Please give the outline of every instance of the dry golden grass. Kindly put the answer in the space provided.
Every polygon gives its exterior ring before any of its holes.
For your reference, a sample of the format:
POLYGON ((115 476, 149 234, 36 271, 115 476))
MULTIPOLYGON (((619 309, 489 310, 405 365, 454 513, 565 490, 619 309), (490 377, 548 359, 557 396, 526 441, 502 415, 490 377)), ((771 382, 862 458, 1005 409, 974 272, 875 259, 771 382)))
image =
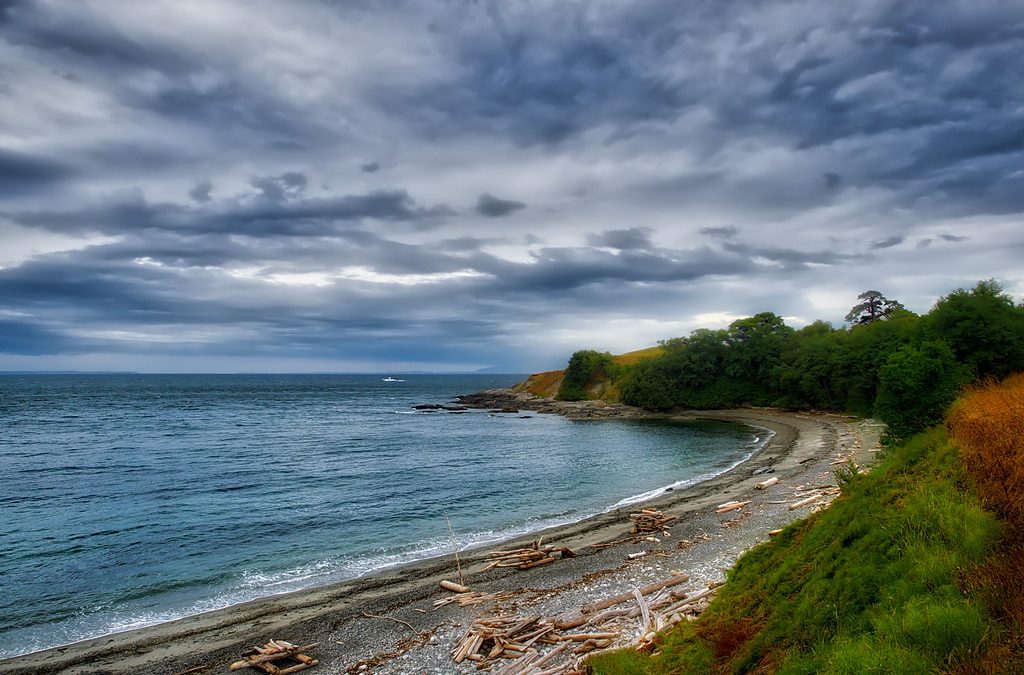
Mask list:
POLYGON ((529 393, 539 396, 550 398, 554 398, 558 391, 564 376, 564 370, 553 370, 534 374, 529 376, 526 382, 526 389, 529 393))
POLYGON ((952 669, 956 673, 1018 672, 1015 668, 1024 668, 1024 571, 1021 562, 1024 558, 1024 374, 1016 374, 999 383, 987 382, 971 386, 951 409, 946 420, 949 431, 960 447, 960 456, 967 473, 975 479, 982 501, 1003 518, 1005 530, 1000 548, 976 569, 965 575, 964 586, 985 600, 987 606, 1008 630, 990 643, 988 649, 952 669), (1010 663, 1016 664, 1004 670, 1010 663))
POLYGON ((632 365, 642 360, 659 356, 665 352, 662 347, 655 346, 618 355, 613 357, 613 360, 620 365, 632 365))
POLYGON ((967 472, 977 480, 979 493, 984 503, 1012 523, 1024 527, 1024 374, 1016 374, 999 383, 987 382, 971 386, 951 409, 947 419, 948 431, 961 447, 961 459, 967 472))
MULTIPOLYGON (((565 370, 555 370, 531 374, 526 381, 519 386, 534 395, 550 398, 554 398, 558 393, 564 374, 565 370)), ((663 353, 663 349, 657 346, 613 356, 613 360, 620 365, 632 365, 644 359, 654 357, 663 353)), ((618 401, 618 387, 602 379, 589 385, 588 390, 592 397, 607 401, 618 401)))

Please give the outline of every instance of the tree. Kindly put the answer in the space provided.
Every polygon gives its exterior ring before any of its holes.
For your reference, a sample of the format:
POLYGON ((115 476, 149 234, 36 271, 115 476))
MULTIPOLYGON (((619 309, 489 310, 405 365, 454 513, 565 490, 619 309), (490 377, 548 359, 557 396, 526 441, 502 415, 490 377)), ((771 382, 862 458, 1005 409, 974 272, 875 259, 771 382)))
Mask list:
POLYGON ((958 289, 939 299, 927 318, 927 330, 929 335, 947 342, 960 362, 969 364, 979 378, 989 376, 1002 377, 1012 372, 1024 370, 1024 308, 1015 305, 1013 298, 994 280, 979 281, 972 290, 958 289))
POLYGON ((921 319, 910 312, 898 312, 891 319, 853 326, 847 331, 835 356, 831 382, 837 391, 843 392, 846 399, 844 408, 857 414, 870 415, 878 392, 880 370, 890 356, 904 346, 919 342, 921 319))
POLYGON ((894 312, 905 309, 902 304, 897 301, 888 299, 880 292, 875 290, 868 290, 858 296, 859 303, 855 305, 845 317, 845 322, 856 324, 866 324, 885 319, 891 318, 894 312))
POLYGON ((918 346, 907 345, 892 354, 880 370, 879 378, 880 384, 875 406, 875 414, 889 425, 888 433, 895 439, 905 438, 931 425, 941 421, 946 409, 954 400, 961 386, 970 380, 969 368, 957 362, 955 355, 948 345, 940 340, 924 341, 918 346))
POLYGON ((786 326, 782 318, 771 312, 763 312, 751 317, 737 320, 730 324, 725 341, 728 348, 725 359, 725 374, 731 378, 748 382, 768 391, 773 381, 773 371, 781 363, 780 358, 783 346, 793 333, 792 329, 786 326))
POLYGON ((612 363, 612 356, 606 352, 598 352, 594 350, 578 350, 570 358, 563 380, 556 398, 560 400, 576 401, 587 398, 586 388, 591 379, 612 363))
POLYGON ((833 410, 845 408, 848 393, 844 387, 836 386, 838 360, 847 348, 847 332, 835 329, 825 321, 817 321, 797 331, 784 345, 781 364, 774 373, 781 396, 777 404, 786 407, 808 407, 833 410))

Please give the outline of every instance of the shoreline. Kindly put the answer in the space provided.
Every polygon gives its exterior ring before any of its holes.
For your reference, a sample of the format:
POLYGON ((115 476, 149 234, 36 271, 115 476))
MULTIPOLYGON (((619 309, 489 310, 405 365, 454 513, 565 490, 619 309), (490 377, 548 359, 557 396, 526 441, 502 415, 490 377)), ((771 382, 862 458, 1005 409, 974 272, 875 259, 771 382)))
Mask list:
MULTIPOLYGON (((350 580, 263 598, 172 621, 0 660, 0 673, 22 674, 68 672, 151 673, 216 672, 253 644, 275 638, 307 643, 321 641, 313 655, 333 670, 363 664, 388 673, 389 654, 408 660, 409 653, 419 651, 436 660, 438 633, 457 615, 479 612, 479 608, 445 607, 423 614, 419 610, 446 594, 437 587, 440 580, 457 578, 450 554, 390 566, 350 580), (383 615, 400 612, 401 620, 384 621, 364 618, 363 614, 383 615), (416 627, 414 636, 402 623, 416 627)), ((494 390, 459 398, 461 404, 477 408, 514 406, 521 410, 559 414, 575 419, 621 418, 710 419, 766 428, 774 434, 737 465, 711 478, 679 488, 668 488, 641 503, 679 517, 675 531, 715 504, 749 489, 766 470, 780 476, 804 470, 806 464, 836 448, 841 417, 752 409, 653 414, 636 409, 593 402, 573 403, 556 402, 506 390, 494 390)), ((569 588, 590 576, 622 567, 623 547, 636 548, 637 541, 605 546, 629 533, 628 511, 638 500, 571 523, 550 527, 505 541, 479 546, 461 553, 468 580, 474 590, 528 583, 530 588, 569 588), (579 556, 525 572, 499 570, 482 573, 487 551, 527 543, 539 536, 578 552, 579 556)), ((421 672, 425 665, 393 672, 421 672)))

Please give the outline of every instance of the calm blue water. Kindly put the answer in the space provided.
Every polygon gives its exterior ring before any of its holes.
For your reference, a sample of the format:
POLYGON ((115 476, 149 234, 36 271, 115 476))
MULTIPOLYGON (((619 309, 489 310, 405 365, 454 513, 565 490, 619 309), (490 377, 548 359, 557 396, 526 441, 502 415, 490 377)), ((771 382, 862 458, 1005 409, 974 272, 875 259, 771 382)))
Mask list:
POLYGON ((451 548, 443 513, 447 509, 461 545, 470 546, 585 517, 665 486, 718 473, 749 455, 762 431, 734 425, 612 421, 574 422, 558 417, 410 412, 411 404, 446 401, 455 395, 513 383, 519 376, 403 376, 404 382, 382 382, 381 376, 9 375, 0 377, 0 645, 0 658, 176 618, 265 596, 351 578, 391 565, 443 553, 451 548))

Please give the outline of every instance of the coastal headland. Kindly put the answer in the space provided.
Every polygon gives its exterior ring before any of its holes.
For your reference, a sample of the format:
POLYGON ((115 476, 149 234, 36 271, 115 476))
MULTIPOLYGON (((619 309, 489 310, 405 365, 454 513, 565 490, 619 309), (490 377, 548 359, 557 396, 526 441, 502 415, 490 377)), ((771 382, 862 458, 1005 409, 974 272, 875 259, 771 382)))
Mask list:
MULTIPOLYGON (((434 603, 451 595, 437 584, 459 578, 453 557, 445 556, 396 567, 351 581, 258 600, 146 628, 111 635, 0 661, 0 675, 23 675, 45 673, 222 673, 245 650, 274 638, 299 644, 320 643, 311 653, 321 662, 318 672, 440 673, 476 671, 474 663, 453 664, 449 652, 477 617, 497 610, 555 617, 577 607, 682 573, 689 576, 689 586, 698 589, 719 583, 740 553, 769 538, 769 532, 826 505, 827 497, 801 508, 790 508, 809 488, 836 484, 835 471, 851 461, 860 466, 871 463, 880 431, 876 423, 832 414, 796 413, 760 408, 655 414, 627 406, 596 401, 560 402, 504 388, 461 397, 459 404, 480 408, 509 409, 581 419, 642 418, 712 419, 749 425, 771 431, 771 437, 751 459, 709 480, 667 491, 641 505, 677 518, 667 529, 669 536, 649 537, 632 534, 629 513, 642 507, 635 504, 498 545, 461 553, 465 583, 475 591, 498 594, 498 599, 463 607, 454 602, 435 608, 434 603), (508 568, 485 570, 488 550, 528 545, 542 535, 545 544, 572 549, 577 555, 525 571, 508 568), (744 508, 716 514, 716 506, 729 501, 750 501, 744 508), (756 490, 755 485, 769 477, 780 479, 768 489, 756 490)), ((637 637, 623 633, 622 645, 637 637)))

